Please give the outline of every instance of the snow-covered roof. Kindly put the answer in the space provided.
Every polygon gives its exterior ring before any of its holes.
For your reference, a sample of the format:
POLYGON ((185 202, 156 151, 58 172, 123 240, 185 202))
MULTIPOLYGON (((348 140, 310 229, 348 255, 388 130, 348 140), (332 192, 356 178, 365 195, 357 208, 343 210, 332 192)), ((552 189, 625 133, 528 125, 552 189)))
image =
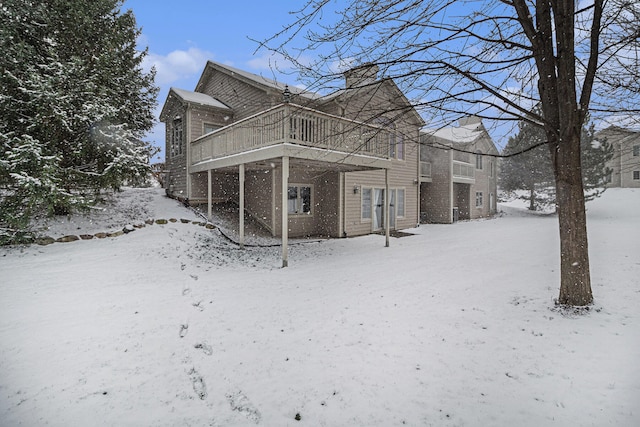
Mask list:
POLYGON ((289 85, 266 77, 233 67, 213 61, 208 61, 209 63, 217 68, 221 68, 225 69, 233 74, 236 74, 250 80, 265 86, 273 88, 283 92, 286 86, 292 94, 312 99, 320 98, 320 95, 298 87, 289 85))
POLYGON ((202 93, 189 91, 172 87, 171 90, 186 102, 215 107, 223 109, 230 109, 227 105, 208 95, 202 93))
POLYGON ((484 129, 481 122, 477 123, 472 123, 457 127, 451 127, 436 129, 423 129, 421 133, 443 139, 455 143, 470 143, 474 141, 482 135, 484 129))

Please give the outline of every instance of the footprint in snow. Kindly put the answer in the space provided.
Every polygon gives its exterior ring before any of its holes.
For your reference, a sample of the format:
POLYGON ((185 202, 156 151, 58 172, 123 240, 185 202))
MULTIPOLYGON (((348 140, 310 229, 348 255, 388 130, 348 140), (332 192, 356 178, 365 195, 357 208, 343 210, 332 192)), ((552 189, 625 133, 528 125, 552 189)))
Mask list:
POLYGON ((243 394, 241 390, 236 392, 227 394, 226 397, 230 405, 232 410, 237 411, 241 413, 250 420, 254 422, 255 424, 259 424, 261 420, 261 415, 259 411, 249 400, 246 395, 243 394))
POLYGON ((180 325, 180 330, 179 334, 180 338, 184 338, 186 335, 188 331, 188 324, 185 323, 180 325))
POLYGON ((201 342, 203 343, 198 343, 194 345, 194 348, 199 349, 200 349, 207 355, 212 355, 213 351, 212 347, 205 342, 201 342))
POLYGON ((189 375, 192 382, 193 388, 196 393, 201 400, 204 400, 207 396, 207 391, 205 382, 201 375, 193 368, 189 371, 189 375))

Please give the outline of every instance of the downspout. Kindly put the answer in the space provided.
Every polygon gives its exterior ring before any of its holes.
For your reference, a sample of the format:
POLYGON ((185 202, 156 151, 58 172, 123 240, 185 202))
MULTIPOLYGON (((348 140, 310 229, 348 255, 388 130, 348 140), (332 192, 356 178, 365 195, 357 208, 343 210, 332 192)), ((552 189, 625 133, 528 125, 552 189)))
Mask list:
POLYGON ((185 152, 186 160, 186 196, 189 201, 192 197, 192 183, 190 170, 191 164, 191 107, 192 106, 188 105, 185 111, 185 118, 184 122, 186 127, 185 132, 185 144, 186 148, 185 152))
POLYGON ((449 211, 448 215, 449 219, 449 223, 453 223, 453 202, 454 204, 453 195, 453 190, 454 186, 453 181, 453 149, 450 149, 449 154, 449 211))
POLYGON ((339 185, 338 194, 339 198, 338 203, 339 203, 338 224, 338 237, 346 237, 346 227, 345 202, 346 197, 345 186, 345 176, 344 172, 339 172, 339 185))

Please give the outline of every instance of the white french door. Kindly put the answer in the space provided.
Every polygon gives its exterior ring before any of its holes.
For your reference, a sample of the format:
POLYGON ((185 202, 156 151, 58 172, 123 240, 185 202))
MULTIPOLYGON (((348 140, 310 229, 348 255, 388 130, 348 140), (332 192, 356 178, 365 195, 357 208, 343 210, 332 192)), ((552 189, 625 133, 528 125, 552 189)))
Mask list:
MULTIPOLYGON (((373 195, 374 193, 372 219, 372 231, 376 231, 384 228, 385 224, 384 222, 385 202, 385 189, 381 188, 374 188, 373 195)), ((395 208, 396 192, 395 188, 390 190, 389 225, 390 229, 395 228, 396 217, 395 208)))

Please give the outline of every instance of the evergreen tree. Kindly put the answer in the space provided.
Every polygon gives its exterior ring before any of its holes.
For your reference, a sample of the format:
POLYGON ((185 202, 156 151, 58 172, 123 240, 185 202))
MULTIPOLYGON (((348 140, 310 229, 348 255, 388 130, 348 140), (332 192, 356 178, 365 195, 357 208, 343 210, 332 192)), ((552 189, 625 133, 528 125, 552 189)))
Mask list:
POLYGON ((504 155, 513 155, 503 160, 500 171, 500 185, 503 190, 508 191, 524 190, 527 192, 521 198, 528 201, 530 210, 536 210, 551 203, 556 203, 552 193, 553 185, 553 172, 548 147, 544 143, 547 139, 543 129, 528 122, 523 121, 519 122, 519 131, 515 136, 510 137, 504 151, 504 155))
POLYGON ((600 196, 605 190, 611 174, 613 170, 605 165, 613 158, 614 152, 613 145, 605 140, 601 141, 595 139, 595 127, 592 122, 588 126, 584 126, 582 130, 581 141, 582 152, 581 153, 582 160, 583 182, 585 193, 585 201, 589 201, 600 196))
MULTIPOLYGON (((519 131, 515 136, 510 137, 504 151, 504 155, 511 155, 503 160, 500 172, 500 184, 502 189, 510 192, 518 190, 527 191, 520 198, 529 202, 529 210, 537 210, 556 203, 556 199, 553 169, 544 131, 541 127, 529 122, 521 121, 519 125, 519 131)), ((594 123, 583 126, 581 137, 582 174, 585 196, 585 200, 589 201, 597 197, 605 191, 607 180, 612 170, 605 165, 613 157, 613 147, 605 141, 599 141, 594 139, 595 130, 594 123)))
POLYGON ((105 188, 117 189, 126 182, 132 182, 148 174, 152 147, 141 139, 153 125, 153 110, 158 89, 154 86, 154 72, 145 73, 140 66, 147 52, 136 51, 136 39, 140 33, 131 11, 121 12, 122 0, 50 0, 46 2, 26 2, 22 0, 4 0, 0 11, 0 48, 3 52, 0 61, 0 224, 6 236, 24 230, 32 216, 39 214, 65 213, 77 206, 86 205, 96 193, 105 188))

